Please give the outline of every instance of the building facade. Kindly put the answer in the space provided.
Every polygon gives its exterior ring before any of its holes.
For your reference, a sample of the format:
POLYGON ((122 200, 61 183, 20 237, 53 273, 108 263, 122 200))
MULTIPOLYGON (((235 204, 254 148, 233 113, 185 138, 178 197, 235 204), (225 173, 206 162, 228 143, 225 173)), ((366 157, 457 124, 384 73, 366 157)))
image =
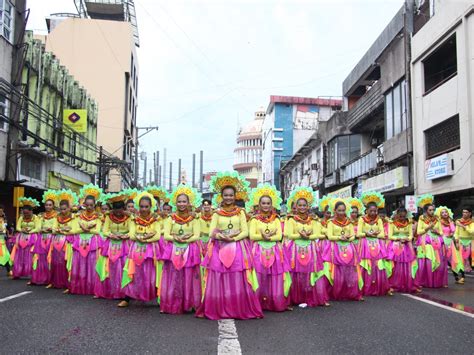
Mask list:
POLYGON ((105 185, 108 190, 117 191, 133 184, 133 174, 138 172, 138 167, 133 165, 138 161, 134 155, 136 140, 137 97, 139 76, 138 58, 136 51, 138 44, 138 36, 133 5, 133 1, 113 1, 107 2, 97 0, 93 1, 78 1, 79 17, 60 18, 52 17, 47 20, 50 32, 45 40, 47 50, 52 51, 69 70, 71 74, 85 86, 98 103, 99 115, 97 144, 107 152, 124 161, 120 168, 111 168, 108 174, 108 180, 105 185))
POLYGON ((474 205, 474 145, 472 141, 474 134, 474 107, 474 4, 470 1, 432 1, 426 2, 420 12, 423 16, 417 23, 415 19, 415 31, 412 41, 412 79, 413 122, 415 162, 416 194, 430 193, 435 195, 437 204, 446 204, 459 212, 463 205, 474 205))
POLYGON ((234 150, 234 162, 233 169, 246 178, 251 187, 257 187, 258 182, 262 180, 261 173, 262 141, 262 128, 265 117, 265 112, 263 109, 256 112, 254 119, 239 130, 237 138, 237 146, 234 150))
POLYGON ((341 109, 342 101, 337 99, 305 98, 300 97, 278 96, 271 96, 263 125, 262 136, 262 178, 263 182, 274 184, 280 189, 280 170, 286 161, 290 160, 295 152, 299 150, 318 128, 319 123, 328 120, 334 112, 341 109))

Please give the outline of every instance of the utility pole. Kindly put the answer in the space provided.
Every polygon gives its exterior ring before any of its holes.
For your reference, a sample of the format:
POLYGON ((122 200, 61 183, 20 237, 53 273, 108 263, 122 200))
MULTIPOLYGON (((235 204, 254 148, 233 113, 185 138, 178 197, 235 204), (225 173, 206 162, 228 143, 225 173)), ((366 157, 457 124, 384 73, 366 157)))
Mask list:
POLYGON ((199 189, 202 194, 203 190, 203 152, 201 149, 200 154, 200 174, 199 185, 199 189))
POLYGON ((153 165, 153 169, 150 169, 150 183, 154 182, 153 183, 155 186, 156 184, 156 152, 153 152, 153 158, 154 160, 153 165), (153 177, 152 174, 152 170, 153 172, 153 177))
POLYGON ((162 172, 162 180, 163 180, 162 184, 165 189, 166 189, 166 180, 165 182, 167 175, 166 169, 167 165, 167 151, 165 147, 164 150, 164 158, 162 172))
POLYGON ((155 185, 159 186, 160 185, 159 180, 159 174, 160 156, 160 152, 158 151, 156 152, 157 160, 155 170, 155 185))
MULTIPOLYGON (((136 127, 135 140, 135 154, 134 161, 135 159, 134 165, 135 163, 134 170, 134 184, 137 188, 138 185, 139 171, 139 162, 138 153, 139 139, 150 132, 154 130, 158 130, 160 128, 157 126, 150 126, 148 127, 136 127), (138 134, 140 130, 145 130, 145 132, 140 135, 138 135, 138 134)), ((129 142, 130 141, 134 139, 134 137, 131 137, 124 145, 128 144, 129 142)), ((113 155, 115 152, 111 154, 113 155)), ((117 150, 118 151, 121 147, 117 150)))
POLYGON ((162 178, 161 179, 162 174, 162 167, 160 164, 158 167, 158 186, 162 186, 162 182, 161 184, 162 178))
POLYGON ((143 186, 144 188, 147 184, 147 157, 145 153, 144 163, 143 180, 143 186))
POLYGON ((170 162, 169 173, 169 190, 171 193, 172 189, 172 162, 170 162))
POLYGON ((192 160, 192 187, 194 188, 196 186, 195 183, 195 177, 196 161, 196 155, 197 154, 193 153, 192 160))
POLYGON ((181 184, 181 162, 182 164, 181 157, 178 161, 178 174, 177 185, 181 184))

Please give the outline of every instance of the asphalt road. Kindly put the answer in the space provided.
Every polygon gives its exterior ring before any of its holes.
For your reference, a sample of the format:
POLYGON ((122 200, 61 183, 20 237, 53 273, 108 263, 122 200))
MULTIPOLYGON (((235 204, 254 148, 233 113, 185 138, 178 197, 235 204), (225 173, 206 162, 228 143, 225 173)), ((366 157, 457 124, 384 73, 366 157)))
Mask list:
MULTIPOLYGON (((11 280, 2 275, 0 279, 0 316, 3 324, 0 339, 0 354, 75 353, 165 353, 182 354, 187 353, 212 354, 217 353, 220 340, 218 322, 198 319, 191 314, 176 316, 160 314, 158 305, 134 303, 127 309, 118 309, 115 301, 97 300, 83 296, 63 295, 60 290, 48 290, 43 287, 28 287, 25 281, 11 280), (31 293, 5 301, 1 299, 26 291, 31 293)), ((243 354, 281 354, 296 353, 300 354, 329 353, 357 354, 402 353, 450 353, 471 354, 474 348, 474 318, 457 313, 401 295, 391 297, 369 298, 364 302, 333 302, 330 308, 295 308, 294 312, 276 313, 266 313, 263 320, 235 321, 239 344, 243 354)), ((474 278, 468 278, 465 286, 452 285, 450 289, 425 291, 427 295, 454 302, 466 300, 474 304, 474 278)))

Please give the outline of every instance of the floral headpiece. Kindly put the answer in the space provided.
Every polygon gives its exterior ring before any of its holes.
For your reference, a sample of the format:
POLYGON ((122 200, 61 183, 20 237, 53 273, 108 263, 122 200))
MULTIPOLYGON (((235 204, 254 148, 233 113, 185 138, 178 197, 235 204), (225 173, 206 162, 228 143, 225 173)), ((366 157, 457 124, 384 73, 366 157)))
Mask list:
POLYGON ((264 184, 259 184, 256 188, 252 189, 250 194, 250 198, 247 204, 251 207, 259 205, 260 199, 264 196, 270 197, 272 201, 272 205, 276 210, 280 210, 282 201, 280 192, 272 185, 266 183, 264 184))
POLYGON ((137 196, 139 192, 137 189, 133 188, 129 188, 122 191, 123 193, 127 195, 126 201, 127 200, 134 200, 137 196))
POLYGON ((330 196, 324 196, 320 199, 319 204, 319 210, 320 212, 324 212, 329 206, 332 199, 330 196))
POLYGON ((364 214, 365 210, 365 207, 361 200, 357 198, 349 198, 348 201, 351 207, 351 208, 356 207, 358 210, 359 214, 364 214))
POLYGON ((349 218, 351 211, 351 206, 349 202, 345 199, 339 198, 331 198, 331 200, 329 206, 330 210, 334 212, 335 212, 336 206, 339 202, 341 202, 345 204, 346 210, 346 214, 349 218))
POLYGON ((170 200, 169 203, 175 211, 177 207, 176 203, 179 196, 184 194, 188 197, 190 205, 194 207, 194 208, 198 208, 201 205, 202 201, 201 194, 194 188, 190 186, 185 184, 186 185, 178 185, 172 192, 170 196, 170 200))
POLYGON ((43 193, 42 200, 43 203, 45 203, 50 200, 51 202, 52 200, 54 204, 57 204, 57 192, 58 191, 49 189, 43 193))
POLYGON ((362 194, 360 198, 361 202, 366 206, 372 203, 374 203, 377 207, 378 208, 384 208, 385 206, 385 200, 381 193, 374 191, 367 191, 362 194))
POLYGON ((73 208, 72 207, 78 204, 78 198, 77 196, 72 190, 68 189, 62 189, 57 192, 57 200, 60 204, 61 201, 66 201, 69 203, 69 207, 73 208))
POLYGON ((108 204, 112 204, 118 202, 126 202, 129 197, 128 193, 127 193, 123 191, 122 192, 114 193, 110 193, 103 195, 102 201, 103 201, 108 204))
POLYGON ((170 202, 170 197, 168 193, 165 188, 157 186, 151 185, 144 190, 154 196, 156 198, 160 200, 158 201, 165 202, 170 202))
POLYGON ((424 206, 433 204, 434 202, 434 196, 430 194, 425 194, 420 196, 419 196, 417 200, 417 205, 419 208, 423 208, 424 206))
POLYGON ((214 194, 212 200, 212 204, 213 208, 217 208, 219 207, 221 202, 222 202, 222 196, 221 198, 220 194, 214 194))
POLYGON ((445 206, 439 206, 435 211, 435 215, 439 218, 441 218, 441 214, 443 210, 446 210, 450 218, 453 219, 453 214, 452 210, 445 206))
POLYGON ((136 195, 136 196, 134 199, 135 209, 138 210, 139 210, 139 208, 140 200, 145 197, 148 197, 151 201, 151 210, 152 212, 156 211, 157 207, 157 203, 153 195, 145 191, 144 191, 140 193, 136 195))
POLYGON ((295 189, 294 189, 290 195, 289 200, 291 200, 295 202, 295 204, 298 200, 302 199, 306 200, 308 204, 310 207, 314 207, 317 203, 318 202, 314 192, 311 188, 307 187, 299 187, 295 189))
POLYGON ((291 213, 292 207, 292 205, 294 202, 292 199, 288 198, 286 202, 287 213, 291 213))
POLYGON ((40 204, 36 199, 27 197, 20 197, 18 200, 20 208, 21 207, 29 206, 32 208, 40 207, 39 206, 40 204))
POLYGON ((221 195, 223 188, 230 186, 236 190, 236 200, 248 201, 249 190, 249 183, 244 177, 237 173, 238 172, 232 171, 234 172, 222 172, 217 174, 211 178, 210 187, 211 191, 217 194, 216 201, 218 204, 223 201, 221 195))
POLYGON ((95 201, 100 201, 100 199, 103 193, 103 190, 99 187, 93 184, 90 184, 83 186, 80 190, 79 196, 81 200, 85 200, 86 197, 90 196, 94 197, 95 201))

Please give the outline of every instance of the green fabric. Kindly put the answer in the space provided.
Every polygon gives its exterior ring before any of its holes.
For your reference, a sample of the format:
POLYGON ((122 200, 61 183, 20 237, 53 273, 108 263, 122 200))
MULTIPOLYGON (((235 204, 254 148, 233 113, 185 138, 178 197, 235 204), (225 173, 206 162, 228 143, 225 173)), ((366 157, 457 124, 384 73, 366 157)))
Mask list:
POLYGON ((434 271, 439 267, 440 263, 440 262, 436 260, 436 253, 432 245, 426 244, 425 247, 425 251, 424 251, 422 246, 418 247, 417 250, 417 257, 420 258, 426 258, 430 260, 431 262, 432 267, 432 271, 434 271))
POLYGON ((258 241, 258 243, 262 248, 266 249, 270 249, 276 245, 276 242, 270 241, 258 241))
POLYGON ((252 270, 247 270, 247 279, 251 285, 254 292, 256 292, 259 287, 259 285, 257 275, 255 269, 250 269, 252 270))
POLYGON ((182 243, 175 241, 173 241, 173 244, 177 247, 182 249, 186 249, 188 247, 188 243, 182 243))
POLYGON ((462 245, 466 247, 470 246, 471 242, 471 240, 469 239, 459 239, 459 240, 462 245))
POLYGON ((87 233, 84 233, 80 234, 80 239, 84 241, 89 241, 92 237, 94 234, 87 233))
POLYGON ((295 244, 301 247, 306 247, 310 245, 312 241, 310 240, 297 239, 296 241, 295 239, 295 244))
POLYGON ((71 272, 72 267, 73 251, 72 244, 68 243, 66 243, 66 251, 67 261, 66 266, 69 273, 71 272))
POLYGON ((379 259, 377 263, 377 266, 379 270, 385 270, 388 278, 390 278, 392 274, 393 270, 393 265, 391 261, 389 260, 379 259))
POLYGON ((361 274, 359 277, 358 275, 358 284, 359 290, 363 290, 362 289, 364 285, 364 282, 361 274))
POLYGON ((32 268, 33 270, 37 270, 38 264, 38 258, 37 256, 33 256, 32 261, 33 259, 32 268))
MULTIPOLYGON (((156 274, 156 288, 159 289, 161 288, 162 275, 163 269, 163 262, 161 261, 157 261, 155 262, 156 274)), ((161 297, 159 295, 157 298, 157 302, 159 305, 161 301, 161 297)), ((161 296, 161 293, 160 294, 161 296)))
POLYGON ((208 242, 210 237, 209 236, 208 234, 202 234, 201 236, 201 240, 206 243, 208 242))
POLYGON ((292 283, 291 275, 290 272, 285 272, 284 275, 284 296, 287 297, 288 297, 289 293, 292 283))
POLYGON ((337 241, 337 244, 341 246, 347 246, 351 244, 351 242, 347 241, 337 241))
POLYGON ((132 280, 129 276, 128 274, 128 270, 130 259, 127 259, 123 271, 121 287, 123 288, 127 286, 132 280))
POLYGON ((324 262, 323 264, 324 266, 323 273, 326 277, 331 285, 333 285, 334 281, 332 278, 331 271, 331 263, 329 262, 324 262))
POLYGON ((0 265, 4 266, 10 263, 10 255, 8 250, 6 246, 6 244, 0 242, 0 247, 2 250, 2 255, 0 258, 0 265))
POLYGON ((452 238, 444 237, 443 238, 445 246, 449 248, 451 245, 453 240, 452 238))
POLYGON ((411 270, 412 278, 415 279, 418 268, 418 264, 417 260, 414 260, 412 263, 411 270))
POLYGON ((100 255, 97 261, 96 266, 96 271, 99 276, 100 281, 102 282, 106 279, 107 279, 109 275, 108 274, 106 270, 106 265, 108 261, 108 257, 103 257, 105 256, 100 255))
POLYGON ((362 259, 360 262, 360 266, 361 266, 366 270, 369 275, 371 275, 372 269, 372 265, 370 259, 362 259))

